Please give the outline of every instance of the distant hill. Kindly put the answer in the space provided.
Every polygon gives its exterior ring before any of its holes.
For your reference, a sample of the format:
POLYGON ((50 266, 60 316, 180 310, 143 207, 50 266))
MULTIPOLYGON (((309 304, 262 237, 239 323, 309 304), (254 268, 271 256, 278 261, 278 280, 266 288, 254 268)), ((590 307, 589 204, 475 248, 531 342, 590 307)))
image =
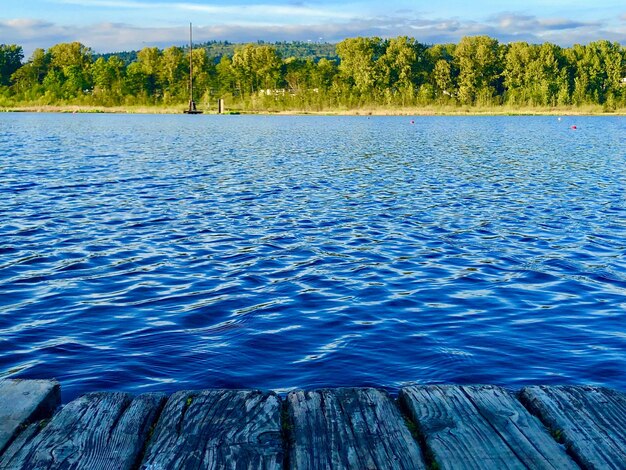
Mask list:
POLYGON ((121 52, 107 53, 97 54, 93 54, 94 61, 101 57, 107 60, 112 56, 118 56, 125 63, 126 67, 137 59, 137 51, 123 51, 121 52))
MULTIPOLYGON (((286 42, 270 42, 258 41, 258 44, 269 45, 275 47, 277 51, 282 58, 286 58, 293 57, 301 59, 310 59, 317 61, 322 58, 331 59, 336 59, 337 57, 335 44, 325 42, 321 43, 300 41, 286 42)), ((210 42, 196 44, 193 48, 205 48, 209 56, 215 58, 216 62, 220 60, 222 56, 232 57, 236 48, 244 45, 246 43, 233 43, 226 41, 208 41, 210 42)), ((136 60, 138 51, 123 51, 117 52, 98 54, 94 54, 94 60, 100 57, 107 59, 112 56, 118 56, 127 66, 136 60)))
POLYGON ((316 61, 322 58, 330 59, 334 59, 338 58, 336 51, 336 45, 331 43, 321 43, 297 41, 289 42, 263 43, 265 42, 259 40, 258 44, 265 44, 274 46, 279 54, 283 59, 293 57, 303 59, 312 59, 316 61))

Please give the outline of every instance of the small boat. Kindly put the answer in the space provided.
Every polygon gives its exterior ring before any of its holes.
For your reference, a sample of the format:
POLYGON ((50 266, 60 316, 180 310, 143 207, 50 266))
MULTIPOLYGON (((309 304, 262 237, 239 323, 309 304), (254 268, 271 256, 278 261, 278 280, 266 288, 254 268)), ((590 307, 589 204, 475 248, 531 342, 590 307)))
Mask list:
POLYGON ((190 22, 190 33, 189 56, 189 67, 190 71, 189 82, 189 94, 190 92, 189 108, 183 111, 188 114, 201 114, 204 112, 197 109, 196 104, 193 97, 193 67, 192 56, 193 52, 192 31, 192 25, 190 22))

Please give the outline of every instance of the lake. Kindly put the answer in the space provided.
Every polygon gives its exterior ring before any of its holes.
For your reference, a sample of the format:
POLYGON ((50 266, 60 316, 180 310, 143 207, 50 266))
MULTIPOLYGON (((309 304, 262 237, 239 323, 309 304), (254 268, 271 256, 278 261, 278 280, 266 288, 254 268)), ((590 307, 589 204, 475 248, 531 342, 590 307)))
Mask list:
POLYGON ((168 391, 215 387, 272 389, 281 392, 298 387, 375 385, 393 391, 408 383, 491 383, 513 388, 528 384, 599 384, 626 390, 626 117, 392 117, 25 114, 0 113, 0 378, 57 378, 63 386, 65 401, 91 390, 168 391))

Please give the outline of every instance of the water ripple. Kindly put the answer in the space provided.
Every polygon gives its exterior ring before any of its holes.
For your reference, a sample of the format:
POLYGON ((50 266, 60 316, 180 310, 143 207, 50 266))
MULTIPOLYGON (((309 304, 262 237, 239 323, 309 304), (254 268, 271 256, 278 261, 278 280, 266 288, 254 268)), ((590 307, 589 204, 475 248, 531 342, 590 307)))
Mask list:
POLYGON ((593 383, 626 389, 626 209, 625 120, 618 117, 576 117, 577 131, 569 129, 574 118, 531 117, 417 118, 412 126, 407 118, 202 116, 160 116, 4 114, 0 122, 0 377, 56 377, 63 382, 65 400, 91 389, 164 390, 211 387, 258 387, 285 391, 296 387, 374 385, 393 390, 409 382, 488 382, 512 387, 532 383, 593 383))

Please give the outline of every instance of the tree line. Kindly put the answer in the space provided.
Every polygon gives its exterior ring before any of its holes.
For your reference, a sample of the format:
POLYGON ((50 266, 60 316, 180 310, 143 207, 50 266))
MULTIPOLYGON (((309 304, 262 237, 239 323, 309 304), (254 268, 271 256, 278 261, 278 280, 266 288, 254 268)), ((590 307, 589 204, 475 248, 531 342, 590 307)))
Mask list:
MULTIPOLYGON (((192 56, 195 97, 198 104, 207 106, 224 97, 229 105, 245 109, 314 109, 357 108, 367 106, 420 106, 429 105, 496 106, 502 105, 540 107, 601 105, 610 110, 626 106, 626 49, 618 43, 604 40, 564 48, 551 43, 535 44, 519 42, 503 44, 488 36, 463 37, 458 44, 425 45, 412 38, 403 36, 395 38, 361 37, 345 39, 335 45, 336 60, 327 47, 322 49, 326 56, 282 57, 276 45, 263 43, 238 45, 230 52, 212 56, 208 47, 194 48, 192 56)), ((109 106, 140 105, 168 105, 184 103, 188 98, 189 49, 174 46, 163 49, 147 47, 137 52, 130 63, 116 54, 97 56, 82 43, 59 43, 46 50, 37 48, 26 62, 19 45, 0 45, 0 103, 73 104, 109 106)), ((282 43, 281 51, 291 50, 282 43)))

